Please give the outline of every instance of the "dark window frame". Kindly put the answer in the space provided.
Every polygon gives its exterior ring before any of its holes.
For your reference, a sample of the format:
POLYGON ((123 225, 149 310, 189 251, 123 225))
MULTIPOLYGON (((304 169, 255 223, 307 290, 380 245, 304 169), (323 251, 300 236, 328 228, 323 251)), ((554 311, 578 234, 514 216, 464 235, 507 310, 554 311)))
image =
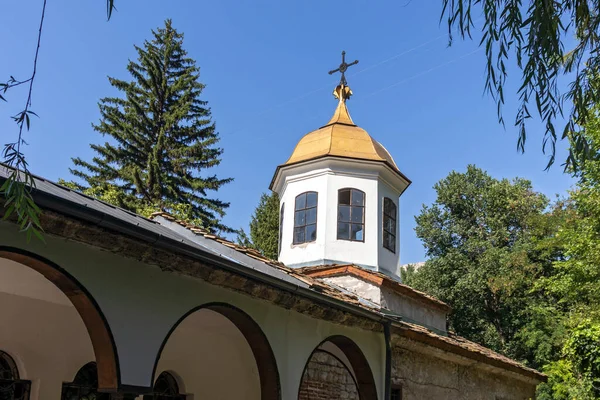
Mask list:
POLYGON ((278 255, 280 255, 282 248, 283 228, 284 217, 285 203, 282 203, 280 211, 279 222, 279 232, 278 251, 278 255))
POLYGON ((181 394, 180 391, 179 384, 175 376, 171 373, 167 371, 163 371, 156 379, 153 386, 153 394, 148 394, 143 396, 143 400, 185 400, 187 396, 185 394, 181 394), (162 388, 159 386, 165 386, 162 388))
POLYGON ((396 237, 397 227, 397 206, 391 198, 386 197, 383 199, 382 216, 382 239, 383 247, 395 254, 396 252, 396 237), (393 249, 388 247, 386 239, 386 234, 393 237, 393 249), (387 218, 393 220, 393 232, 386 229, 387 224, 386 223, 387 218), (386 213, 386 202, 389 202, 393 208, 393 215, 389 213, 386 213))
POLYGON ((315 242, 317 238, 318 216, 318 192, 314 191, 309 191, 298 194, 295 198, 294 205, 293 237, 291 242, 296 245, 315 242), (311 210, 315 208, 315 218, 314 223, 307 223, 306 217, 307 211, 311 210), (309 194, 314 194, 316 197, 315 205, 307 208, 307 199, 309 194), (303 212, 305 216, 304 220, 304 224, 296 224, 296 213, 303 212), (311 227, 314 226, 314 232, 315 232, 313 240, 307 240, 307 228, 311 227), (297 241, 296 232, 297 229, 304 229, 304 240, 300 241, 297 241), (304 207, 297 207, 298 200, 301 196, 305 196, 304 207))
POLYGON ((20 379, 18 368, 13 358, 7 353, 1 350, 0 351, 0 391, 4 395, 12 397, 1 397, 12 400, 29 400, 31 388, 31 381, 20 379), (8 392, 12 390, 12 394, 8 392))
POLYGON ((366 230, 365 232, 366 224, 365 220, 366 202, 366 194, 361 190, 354 188, 346 187, 338 190, 337 210, 338 214, 337 218, 336 237, 337 240, 341 240, 355 242, 365 242, 366 230), (352 225, 362 225, 362 239, 352 239, 352 225), (352 215, 354 209, 362 209, 362 222, 352 222, 353 217, 352 215), (340 209, 342 207, 350 207, 348 221, 340 221, 341 216, 340 209), (349 204, 340 204, 340 194, 346 191, 350 191, 349 204), (340 224, 347 224, 349 231, 349 238, 340 237, 340 224), (353 205, 354 193, 360 193, 362 196, 362 205, 354 204, 353 205))
POLYGON ((87 396, 94 394, 97 400, 110 400, 110 393, 102 393, 98 392, 98 378, 96 362, 92 361, 81 367, 76 374, 72 382, 64 382, 62 386, 61 399, 66 400, 73 398, 73 396, 87 396))

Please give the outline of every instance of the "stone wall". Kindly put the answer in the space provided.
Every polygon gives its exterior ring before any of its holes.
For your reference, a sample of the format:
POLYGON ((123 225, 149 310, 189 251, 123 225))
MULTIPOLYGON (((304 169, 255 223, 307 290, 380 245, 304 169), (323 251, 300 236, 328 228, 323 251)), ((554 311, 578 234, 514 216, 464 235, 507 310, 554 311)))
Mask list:
POLYGON ((357 388, 353 376, 343 363, 329 352, 318 350, 313 353, 308 363, 301 382, 299 393, 298 400, 359 400, 357 388))
POLYGON ((430 355, 400 347, 394 345, 393 352, 392 377, 393 384, 402 384, 403 400, 430 399, 463 400, 526 400, 535 398, 535 384, 512 378, 506 375, 501 375, 490 370, 477 366, 475 362, 454 362, 443 358, 443 355, 430 355))
POLYGON ((419 324, 431 329, 432 328, 445 332, 447 316, 446 312, 439 309, 423 303, 407 296, 403 296, 396 291, 388 287, 381 288, 381 306, 402 315, 403 320, 419 324))
MULTIPOLYGON (((429 347, 407 339, 395 337, 393 341, 392 362, 392 384, 396 387, 402 387, 402 400, 442 399, 447 400, 527 400, 535 398, 535 383, 517 377, 512 373, 451 354, 439 349, 429 347)), ((353 375, 339 358, 327 351, 317 350, 311 358, 304 373, 300 387, 298 400, 358 400, 359 398, 353 375)))

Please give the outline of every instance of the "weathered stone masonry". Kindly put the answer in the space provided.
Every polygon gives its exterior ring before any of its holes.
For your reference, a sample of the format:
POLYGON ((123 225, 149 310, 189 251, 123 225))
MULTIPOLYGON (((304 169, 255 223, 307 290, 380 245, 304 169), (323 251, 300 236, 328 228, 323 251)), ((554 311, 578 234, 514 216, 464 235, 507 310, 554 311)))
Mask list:
POLYGON ((354 378, 347 367, 338 359, 328 352, 317 350, 313 354, 308 363, 302 379, 299 393, 298 400, 359 400, 356 384, 354 378))

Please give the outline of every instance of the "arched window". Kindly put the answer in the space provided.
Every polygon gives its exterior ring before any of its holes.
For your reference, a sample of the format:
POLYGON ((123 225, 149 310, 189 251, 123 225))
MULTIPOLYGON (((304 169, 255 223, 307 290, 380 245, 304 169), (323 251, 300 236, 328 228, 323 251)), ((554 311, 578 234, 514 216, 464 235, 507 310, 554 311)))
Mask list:
POLYGON ((318 193, 310 191, 312 192, 306 192, 296 196, 295 202, 294 225, 293 243, 298 244, 315 241, 317 236, 317 213, 318 193))
POLYGON ((396 252, 396 230, 397 208, 395 204, 391 199, 386 197, 384 198, 383 211, 383 246, 394 253, 396 252))
POLYGON ((107 393, 98 393, 98 379, 97 366, 95 362, 89 362, 79 369, 73 381, 69 383, 63 383, 61 400, 109 400, 111 396, 107 393))
POLYGON ((30 381, 22 380, 19 379, 19 373, 16 364, 10 355, 0 350, 0 400, 29 400, 30 385, 30 381))
POLYGON ((346 188, 338 190, 338 215, 337 240, 364 241, 364 229, 365 193, 357 189, 346 188))
POLYGON ((283 229, 284 215, 285 203, 282 203, 279 220, 279 232, 278 251, 278 255, 280 254, 282 246, 282 239, 283 229))
POLYGON ((165 371, 160 374, 154 383, 153 392, 151 395, 146 395, 142 398, 145 400, 185 400, 186 396, 181 394, 177 381, 173 375, 165 371))

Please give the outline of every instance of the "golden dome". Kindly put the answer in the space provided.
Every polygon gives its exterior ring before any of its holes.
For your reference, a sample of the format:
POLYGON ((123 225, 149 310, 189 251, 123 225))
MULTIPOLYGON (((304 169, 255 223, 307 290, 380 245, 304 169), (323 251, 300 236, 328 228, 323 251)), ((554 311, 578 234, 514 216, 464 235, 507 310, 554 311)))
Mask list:
POLYGON ((340 100, 334 114, 330 121, 322 127, 305 135, 297 144, 291 156, 283 166, 314 159, 329 156, 384 162, 396 172, 401 173, 390 154, 380 143, 375 140, 363 129, 354 124, 350 116, 345 102, 352 94, 348 86, 340 85, 334 90, 334 95, 340 100))

